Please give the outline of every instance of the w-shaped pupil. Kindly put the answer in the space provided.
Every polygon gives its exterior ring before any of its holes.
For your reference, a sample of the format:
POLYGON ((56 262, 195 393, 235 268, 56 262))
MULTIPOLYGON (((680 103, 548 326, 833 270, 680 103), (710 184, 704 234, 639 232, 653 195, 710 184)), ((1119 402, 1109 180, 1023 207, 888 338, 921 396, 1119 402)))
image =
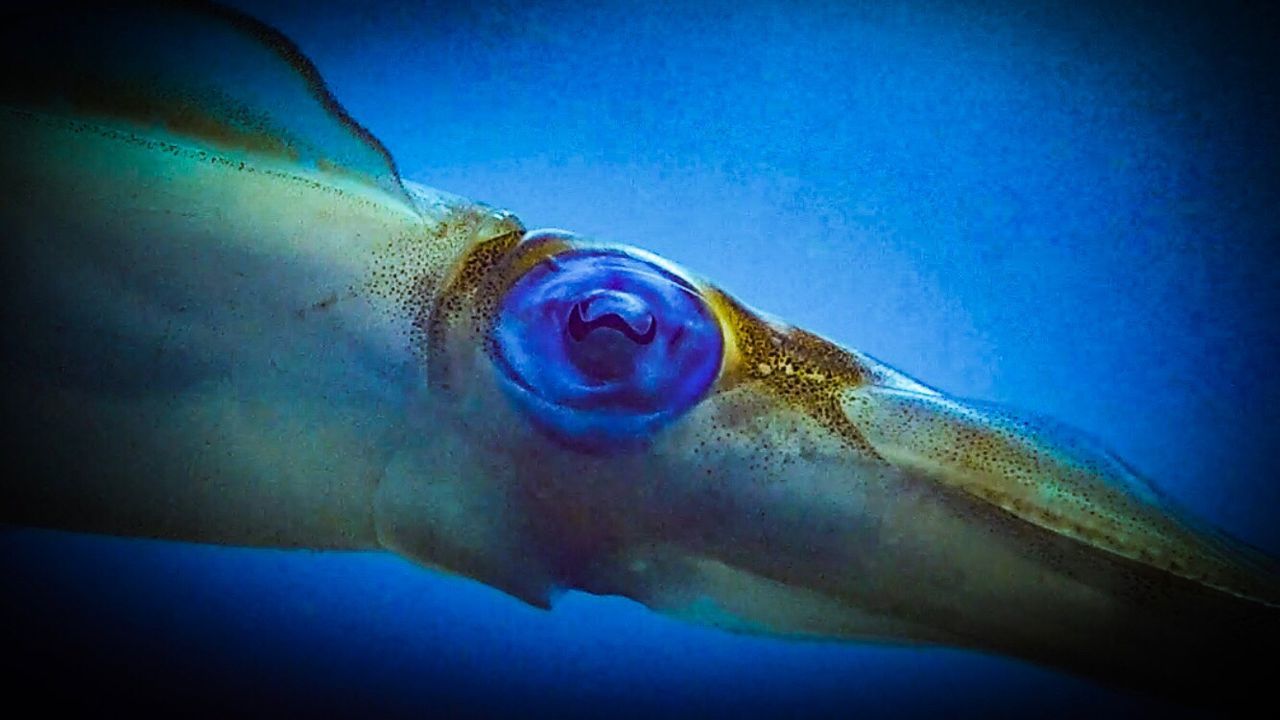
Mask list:
POLYGON ((615 330, 634 343, 640 345, 648 345, 656 338, 656 319, 646 313, 644 318, 634 318, 631 322, 615 312, 606 312, 598 317, 586 320, 588 302, 575 303, 568 324, 568 332, 575 341, 582 342, 594 330, 604 328, 615 330), (635 328, 633 321, 648 326, 641 330, 635 328))

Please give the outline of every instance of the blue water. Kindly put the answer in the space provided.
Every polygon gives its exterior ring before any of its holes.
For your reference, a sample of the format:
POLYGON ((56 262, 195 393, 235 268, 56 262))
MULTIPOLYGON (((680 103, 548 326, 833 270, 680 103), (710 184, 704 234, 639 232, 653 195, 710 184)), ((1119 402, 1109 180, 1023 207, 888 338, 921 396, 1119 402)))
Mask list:
MULTIPOLYGON (((703 0, 671 4, 489 3, 369 6, 354 0, 316 8, 309 2, 235 3, 291 35, 317 64, 339 99, 392 150, 405 177, 513 210, 531 227, 550 225, 646 247, 707 275, 749 303, 869 353, 953 394, 1003 402, 1060 419, 1097 436, 1197 515, 1280 555, 1280 380, 1280 266, 1271 259, 1280 237, 1280 92, 1272 73, 1280 46, 1276 13, 1251 3, 1063 3, 922 1, 802 3, 703 0)), ((256 551, 18 530, 3 534, 4 626, 37 640, 5 641, 8 656, 39 672, 65 672, 67 693, 150 693, 194 707, 404 714, 775 716, 797 712, 846 717, 1126 714, 1171 708, 1014 661, 965 653, 739 637, 669 621, 624 600, 570 594, 549 614, 468 581, 437 576, 389 555, 256 551)))

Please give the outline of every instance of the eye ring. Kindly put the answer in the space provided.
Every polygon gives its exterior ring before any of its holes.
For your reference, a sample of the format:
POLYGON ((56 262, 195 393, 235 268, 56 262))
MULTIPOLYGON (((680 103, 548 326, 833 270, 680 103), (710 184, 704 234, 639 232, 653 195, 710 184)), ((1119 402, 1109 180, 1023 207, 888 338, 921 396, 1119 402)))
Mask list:
POLYGON ((660 264, 616 248, 570 248, 535 264, 511 284, 500 300, 491 333, 492 361, 505 395, 536 429, 565 446, 591 453, 603 453, 640 447, 701 400, 719 376, 724 341, 719 322, 708 304, 690 282, 660 264))

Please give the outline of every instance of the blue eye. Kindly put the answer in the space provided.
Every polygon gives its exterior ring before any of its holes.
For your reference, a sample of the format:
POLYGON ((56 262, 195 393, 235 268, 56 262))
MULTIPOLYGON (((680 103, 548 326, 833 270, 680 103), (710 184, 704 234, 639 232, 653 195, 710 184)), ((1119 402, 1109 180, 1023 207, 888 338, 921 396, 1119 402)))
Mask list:
POLYGON ((544 432, 571 448, 595 453, 634 448, 698 402, 719 374, 723 344, 720 326, 702 297, 687 281, 646 260, 616 251, 585 249, 565 251, 544 260, 516 281, 501 301, 493 332, 493 359, 507 396, 544 432))

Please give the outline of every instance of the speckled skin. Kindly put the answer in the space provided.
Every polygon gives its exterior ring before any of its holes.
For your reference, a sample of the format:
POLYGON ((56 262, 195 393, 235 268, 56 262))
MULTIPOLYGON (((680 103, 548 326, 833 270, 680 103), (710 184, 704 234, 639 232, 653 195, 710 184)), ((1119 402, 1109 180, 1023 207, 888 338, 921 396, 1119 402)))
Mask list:
MULTIPOLYGON (((481 245, 486 261, 463 260, 468 280, 444 289, 442 330, 424 347, 429 372, 442 386, 440 416, 462 413, 445 426, 466 428, 450 445, 468 448, 460 475, 483 478, 489 496, 476 504, 501 509, 501 530, 489 527, 480 544, 501 533, 514 551, 505 564, 465 565, 463 571, 542 606, 562 587, 622 594, 678 616, 753 632, 951 644, 1005 652, 1127 684, 1168 687, 1200 672, 1197 657, 1275 627, 1276 586, 1265 560, 1187 519, 1120 462, 1071 431, 1003 409, 954 401, 874 360, 759 315, 687 272, 715 309, 728 345, 719 379, 702 404, 655 438, 646 450, 602 458, 583 455, 550 444, 501 398, 485 342, 497 296, 523 271, 541 259, 577 246, 599 246, 566 233, 541 234, 531 246, 511 245, 502 256, 481 245)), ((435 538, 417 546, 422 557, 435 557, 441 545, 435 538)), ((484 555, 479 546, 447 551, 454 558, 484 555)))
MULTIPOLYGON (((423 564, 469 576, 545 608, 562 588, 623 595, 675 616, 750 632, 945 644, 1001 652, 1119 683, 1208 696, 1210 683, 1250 675, 1235 645, 1268 650, 1276 637, 1279 592, 1268 562, 1184 518, 1121 463, 1070 432, 999 409, 955 401, 870 358, 754 312, 709 283, 665 262, 699 289, 720 322, 726 347, 719 378, 702 402, 636 449, 592 456, 550 443, 502 396, 491 360, 490 332, 503 292, 529 268, 560 251, 598 244, 560 231, 532 236, 509 214, 398 179, 382 148, 333 104, 304 64, 314 103, 291 111, 317 114, 343 132, 354 167, 338 167, 325 152, 307 166, 281 141, 245 142, 244 124, 228 134, 216 107, 204 121, 163 130, 131 121, 126 111, 81 117, 14 95, 0 111, 0 230, 5 241, 5 306, 4 449, 16 468, 0 489, 0 521, 86 531, 258 546, 393 550, 423 564)), ((298 71, 299 55, 281 51, 263 61, 298 71)), ((324 151, 323 136, 303 145, 324 151)))

